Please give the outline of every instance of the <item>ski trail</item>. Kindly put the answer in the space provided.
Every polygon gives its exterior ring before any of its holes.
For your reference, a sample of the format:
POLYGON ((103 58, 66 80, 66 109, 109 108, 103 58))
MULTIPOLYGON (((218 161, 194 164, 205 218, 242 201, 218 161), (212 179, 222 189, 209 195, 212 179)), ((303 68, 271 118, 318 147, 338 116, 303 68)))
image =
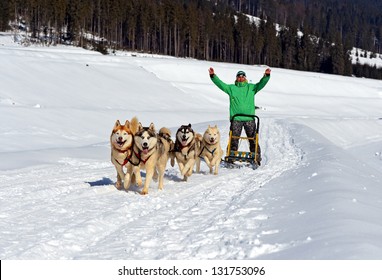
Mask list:
MULTIPOLYGON (((216 176, 205 174, 194 174, 187 183, 177 182, 178 191, 166 185, 166 191, 174 195, 162 192, 160 196, 161 204, 156 198, 152 210, 140 215, 138 219, 119 229, 118 234, 129 236, 132 228, 144 228, 144 234, 140 236, 140 240, 128 245, 124 240, 116 247, 125 258, 142 258, 142 255, 149 259, 174 258, 178 259, 203 258, 235 258, 243 258, 254 257, 263 253, 271 253, 288 245, 262 244, 258 237, 262 234, 261 225, 270 216, 262 212, 265 199, 257 198, 257 194, 262 186, 285 171, 296 166, 300 158, 298 150, 290 143, 290 135, 281 126, 271 121, 266 132, 269 137, 264 145, 269 147, 267 156, 274 158, 255 172, 250 168, 236 169, 221 169, 220 174, 216 176), (283 161, 281 167, 279 161, 283 161)), ((106 251, 108 244, 112 243, 116 236, 108 236, 96 246, 103 246, 106 251)))
MULTIPOLYGON (((235 169, 221 169, 218 176, 208 174, 206 166, 202 165, 202 174, 192 174, 188 182, 182 182, 177 167, 169 168, 166 172, 164 191, 158 191, 156 182, 151 184, 148 196, 142 196, 133 191, 117 191, 106 178, 115 179, 114 167, 108 162, 87 161, 65 158, 57 165, 4 172, 0 175, 2 186, 0 192, 2 213, 0 222, 3 228, 9 228, 0 242, 0 258, 41 259, 171 259, 229 258, 234 259, 251 258, 285 248, 289 244, 265 244, 261 241, 262 227, 272 215, 263 211, 269 197, 262 196, 262 190, 268 182, 290 169, 296 167, 300 160, 300 151, 290 142, 291 137, 285 126, 275 120, 265 119, 262 126, 260 143, 263 150, 263 165, 255 171, 249 168, 235 169), (108 185, 88 187, 101 178, 108 185)), ((222 131, 223 138, 227 135, 227 131, 222 131)))

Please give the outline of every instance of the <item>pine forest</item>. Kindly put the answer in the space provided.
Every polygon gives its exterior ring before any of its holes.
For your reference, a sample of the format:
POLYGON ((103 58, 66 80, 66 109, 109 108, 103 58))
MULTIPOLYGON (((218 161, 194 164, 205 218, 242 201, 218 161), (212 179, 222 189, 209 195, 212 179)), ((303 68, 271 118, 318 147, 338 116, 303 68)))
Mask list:
POLYGON ((30 42, 49 44, 70 44, 107 53, 117 50, 124 50, 216 61, 255 65, 259 64, 290 69, 345 75, 353 75, 378 79, 382 79, 382 69, 372 65, 351 64, 350 52, 354 46, 366 51, 357 55, 367 55, 366 50, 373 56, 379 56, 382 51, 382 0, 283 0, 139 0, 0 0, 0 31, 12 31, 29 34, 30 42))

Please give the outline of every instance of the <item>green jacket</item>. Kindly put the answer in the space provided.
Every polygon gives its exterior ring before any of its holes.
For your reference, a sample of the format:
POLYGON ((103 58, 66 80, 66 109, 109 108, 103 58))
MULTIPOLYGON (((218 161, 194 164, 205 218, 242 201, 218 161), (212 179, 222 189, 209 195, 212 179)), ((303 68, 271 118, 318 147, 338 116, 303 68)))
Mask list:
MULTIPOLYGON (((258 83, 254 84, 247 81, 243 82, 235 82, 235 84, 227 84, 222 81, 215 74, 210 78, 216 86, 229 95, 230 101, 230 120, 236 114, 242 114, 255 115, 255 108, 254 95, 258 92, 266 85, 270 78, 270 75, 264 75, 258 83)), ((252 120, 252 118, 243 116, 235 118, 235 120, 245 121, 252 120)))

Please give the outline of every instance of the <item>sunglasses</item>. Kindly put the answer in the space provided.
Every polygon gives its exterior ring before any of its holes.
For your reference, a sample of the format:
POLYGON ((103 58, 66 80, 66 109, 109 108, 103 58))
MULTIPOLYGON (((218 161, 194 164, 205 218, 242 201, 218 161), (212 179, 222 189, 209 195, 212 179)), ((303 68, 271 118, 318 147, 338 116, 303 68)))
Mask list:
POLYGON ((240 74, 242 75, 237 75, 237 78, 245 78, 247 76, 240 74))

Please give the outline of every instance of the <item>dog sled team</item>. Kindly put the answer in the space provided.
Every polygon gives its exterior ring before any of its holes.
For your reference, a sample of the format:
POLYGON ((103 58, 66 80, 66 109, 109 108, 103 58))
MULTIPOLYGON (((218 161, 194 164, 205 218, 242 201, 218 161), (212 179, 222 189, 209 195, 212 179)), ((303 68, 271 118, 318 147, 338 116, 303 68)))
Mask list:
MULTIPOLYGON (((192 174, 195 165, 196 172, 200 172, 201 158, 205 161, 211 173, 217 175, 223 154, 220 144, 220 134, 217 126, 207 128, 203 135, 194 132, 190 124, 180 126, 175 135, 175 143, 171 138, 171 133, 169 129, 164 127, 157 133, 153 123, 145 128, 135 117, 130 121, 126 121, 124 126, 117 120, 110 136, 112 150, 111 155, 111 160, 117 170, 117 178, 116 187, 121 190, 123 186, 127 191, 131 184, 136 183, 140 188, 143 184, 140 171, 146 169, 146 177, 141 194, 147 194, 152 179, 158 180, 158 188, 163 190, 163 179, 166 166, 169 158, 173 167, 177 161, 181 175, 185 182, 192 174)), ((226 157, 224 162, 231 163, 236 160, 249 162, 259 166, 261 159, 261 151, 258 142, 259 119, 255 114, 255 95, 269 82, 271 69, 267 68, 259 82, 255 84, 247 82, 245 71, 237 72, 234 84, 227 84, 220 80, 211 66, 208 70, 211 81, 221 90, 229 96, 230 106, 230 119, 231 123, 226 157), (250 152, 238 152, 238 143, 244 128, 250 147, 250 152)))
POLYGON ((171 138, 171 132, 167 127, 162 127, 157 134, 153 123, 144 128, 135 116, 131 121, 127 120, 123 126, 118 119, 114 126, 110 137, 111 151, 111 160, 117 172, 117 177, 116 188, 128 190, 131 184, 135 184, 143 188, 140 194, 148 194, 148 189, 150 184, 153 179, 158 181, 158 189, 162 190, 165 170, 169 158, 173 167, 177 161, 181 175, 185 181, 192 175, 195 164, 196 166, 196 172, 200 172, 200 167, 201 159, 204 159, 211 173, 217 175, 223 151, 220 145, 220 133, 217 126, 207 128, 203 135, 194 132, 190 124, 181 126, 177 131, 175 137, 175 143, 171 138), (141 170, 146 170, 146 176, 144 184, 141 175, 141 170))

